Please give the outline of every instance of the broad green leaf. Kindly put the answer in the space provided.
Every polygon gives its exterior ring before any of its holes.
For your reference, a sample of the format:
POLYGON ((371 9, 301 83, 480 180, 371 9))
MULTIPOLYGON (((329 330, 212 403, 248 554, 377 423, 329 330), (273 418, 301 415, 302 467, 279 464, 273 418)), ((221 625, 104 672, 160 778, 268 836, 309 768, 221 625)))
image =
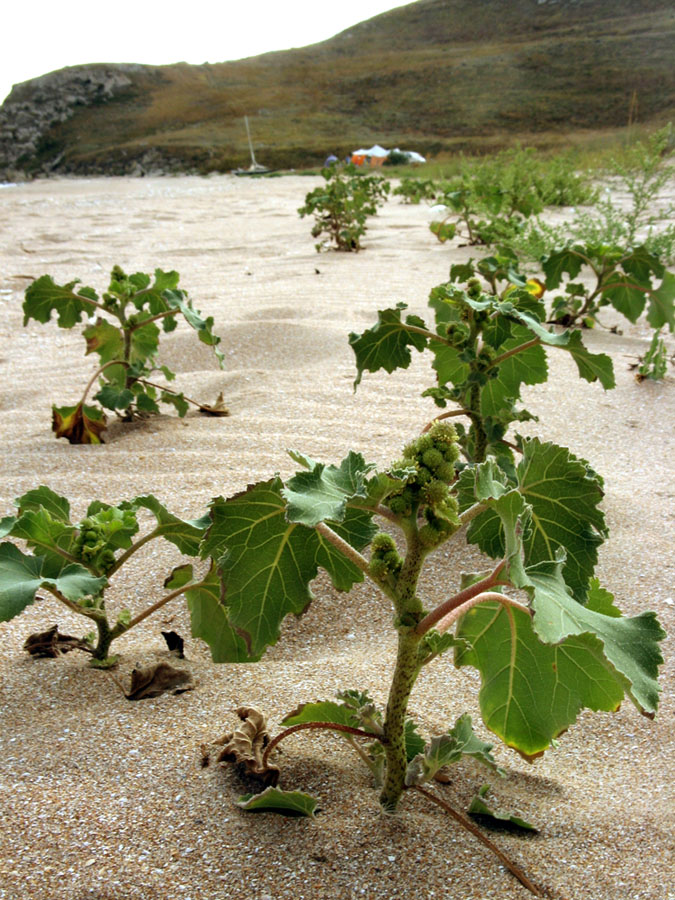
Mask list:
POLYGON ((290 817, 309 817, 313 819, 318 808, 318 801, 310 795, 297 791, 285 791, 275 787, 267 787, 264 791, 258 794, 250 794, 242 796, 236 804, 242 809, 251 812, 270 812, 290 817))
POLYGON ((571 331, 569 342, 563 349, 570 353, 576 363, 580 376, 589 382, 599 381, 605 390, 615 387, 612 359, 604 353, 592 354, 583 344, 580 330, 571 331))
POLYGON ((19 509, 20 513, 30 510, 36 511, 43 509, 48 512, 55 519, 66 523, 70 523, 70 505, 67 499, 57 494, 46 486, 42 485, 37 488, 27 492, 14 501, 14 505, 19 509))
POLYGON ((125 410, 134 403, 135 396, 132 391, 125 387, 111 382, 106 382, 94 396, 94 399, 107 409, 114 410, 118 409, 125 410))
POLYGON ((130 361, 133 363, 144 363, 149 359, 153 358, 158 351, 159 347, 159 342, 160 330, 154 322, 149 322, 134 329, 131 333, 131 348, 130 361))
POLYGON ((0 538, 4 537, 10 533, 16 521, 17 516, 8 516, 0 519, 0 538))
POLYGON ((584 263, 583 259, 579 252, 582 248, 566 248, 552 254, 542 262, 542 267, 546 277, 546 289, 550 290, 558 287, 566 273, 570 279, 576 278, 584 263))
POLYGON ((541 616, 541 630, 557 643, 542 643, 530 614, 492 602, 479 604, 464 615, 458 624, 456 636, 465 639, 470 647, 455 651, 456 666, 472 665, 479 670, 482 684, 479 697, 482 716, 486 726, 525 757, 531 759, 543 753, 555 739, 575 721, 581 709, 616 711, 626 694, 645 714, 652 715, 657 696, 656 672, 660 657, 657 644, 664 635, 651 613, 629 619, 600 611, 607 606, 607 597, 600 593, 597 610, 592 607, 597 593, 592 589, 586 608, 575 602, 566 590, 556 565, 550 564, 527 568, 536 616, 541 616))
POLYGON ((603 653, 609 665, 624 684, 625 692, 640 711, 653 717, 658 705, 658 667, 663 661, 658 644, 665 636, 653 612, 645 612, 635 617, 625 618, 614 605, 612 595, 600 588, 597 579, 592 579, 586 606, 579 604, 570 595, 562 578, 559 563, 549 562, 530 567, 527 571, 527 580, 532 587, 529 591, 534 615, 534 629, 541 640, 548 644, 556 644, 571 636, 593 634, 601 640, 603 653))
POLYGON ((359 719, 354 710, 345 704, 332 701, 320 701, 304 703, 288 714, 280 721, 286 728, 295 725, 315 722, 320 723, 344 725, 352 727, 362 727, 359 719))
MULTIPOLYGON (((597 548, 603 541, 606 531, 603 513, 598 507, 603 495, 600 479, 583 460, 577 458, 565 448, 531 439, 525 442, 523 457, 517 468, 518 489, 532 510, 529 531, 523 541, 525 565, 555 559, 559 548, 564 547, 567 557, 563 570, 564 578, 576 598, 583 601, 597 562, 597 548)), ((470 523, 467 539, 493 558, 501 558, 505 551, 503 527, 496 512, 489 510, 477 517, 470 523)), ((469 475, 461 479, 462 486, 467 484, 469 475)))
MULTIPOLYGON (((208 645, 214 662, 218 663, 231 662, 251 662, 260 658, 261 653, 252 656, 248 653, 246 642, 230 622, 228 606, 224 603, 223 586, 213 563, 207 575, 184 593, 190 613, 192 636, 203 639, 208 645)), ((171 578, 164 586, 171 590, 185 586, 185 577, 189 575, 192 581, 192 565, 187 565, 175 570, 171 578)))
POLYGON ((124 339, 120 328, 99 317, 94 324, 87 326, 83 331, 83 335, 86 341, 86 354, 93 353, 98 354, 102 365, 112 360, 122 359, 124 350, 124 339))
POLYGON ((411 361, 411 347, 421 352, 427 345, 427 337, 411 330, 407 326, 426 329, 424 321, 416 316, 407 316, 404 322, 401 318, 402 310, 408 308, 406 304, 400 303, 395 307, 378 312, 378 321, 374 326, 361 334, 350 333, 349 342, 356 356, 357 377, 354 383, 355 389, 360 382, 364 371, 375 372, 382 368, 390 373, 397 368, 408 368, 411 361))
MULTIPOLYGON (((281 622, 287 614, 301 615, 313 598, 308 585, 316 577, 319 567, 326 569, 337 590, 347 590, 364 578, 364 573, 315 530, 287 521, 282 481, 277 477, 269 481, 255 485, 228 500, 217 498, 210 506, 212 523, 202 545, 202 555, 218 559, 230 621, 236 630, 246 638, 249 655, 259 657, 267 645, 277 642, 281 622)), ((330 524, 339 535, 359 551, 371 540, 375 530, 369 514, 349 509, 342 524, 330 524)))
POLYGON ((7 621, 19 614, 34 600, 36 592, 42 587, 51 587, 57 590, 66 598, 75 602, 85 597, 97 595, 107 584, 106 578, 93 577, 84 567, 74 564, 69 564, 61 567, 49 558, 25 555, 13 544, 6 542, 0 545, 0 621, 7 621))
POLYGON ((439 341, 429 341, 429 347, 435 356, 432 366, 436 371, 439 387, 450 383, 456 386, 463 385, 470 372, 468 364, 461 359, 459 350, 439 341))
POLYGON ((348 501, 356 497, 366 498, 367 494, 365 476, 375 467, 371 464, 367 464, 361 454, 351 451, 338 467, 315 462, 310 471, 299 472, 288 481, 282 493, 287 503, 287 517, 289 521, 312 527, 322 521, 331 520, 338 522, 344 519, 348 501))
POLYGON ((30 549, 37 550, 39 554, 50 558, 54 556, 53 564, 64 565, 64 557, 59 551, 67 553, 71 551, 75 536, 76 530, 73 525, 60 519, 54 519, 48 509, 40 508, 38 509, 28 509, 20 514, 11 531, 12 536, 26 541, 30 549))
POLYGON ((609 300, 611 304, 631 322, 635 323, 644 310, 646 299, 646 291, 629 276, 614 272, 609 279, 611 284, 602 290, 601 296, 609 300))
POLYGON ((90 288, 80 288, 77 294, 74 289, 78 282, 74 281, 62 286, 57 285, 49 275, 44 275, 36 280, 27 288, 23 305, 24 317, 24 327, 31 318, 43 323, 50 321, 52 311, 56 311, 58 326, 64 328, 70 328, 80 321, 82 316, 88 317, 95 311, 96 305, 90 301, 98 299, 96 293, 90 288))
POLYGON ((623 257, 621 261, 621 268, 627 273, 633 277, 633 279, 645 287, 651 287, 651 275, 662 278, 664 274, 664 267, 656 257, 650 253, 644 246, 640 246, 633 249, 628 255, 623 257))
MULTIPOLYGON (((521 384, 532 385, 546 382, 548 375, 548 370, 545 351, 541 346, 532 346, 510 357, 498 365, 496 377, 490 378, 481 391, 481 411, 483 416, 498 416, 511 406, 512 402, 520 398, 521 384)), ((525 329, 516 327, 512 337, 500 347, 500 352, 507 352, 523 344, 531 337, 525 329)))
POLYGON ((409 763, 406 774, 405 782, 407 786, 422 784, 434 778, 438 771, 445 766, 458 762, 465 756, 473 758, 492 769, 499 771, 496 761, 490 752, 493 745, 481 741, 474 733, 470 715, 464 714, 458 718, 454 726, 445 734, 432 738, 425 750, 414 757, 409 763))
POLYGON ((499 813, 494 811, 484 800, 489 790, 489 785, 483 785, 472 800, 470 805, 467 810, 469 814, 476 817, 484 824, 504 828, 537 832, 538 830, 534 825, 516 815, 499 813))
POLYGON ((658 330, 667 324, 671 332, 675 331, 675 274, 666 271, 659 289, 650 293, 647 320, 653 329, 658 330))
POLYGON ((148 510, 153 514, 157 521, 156 533, 172 543, 185 555, 194 557, 199 556, 199 545, 211 520, 207 514, 196 520, 183 520, 170 513, 153 495, 144 495, 135 498, 127 504, 122 504, 123 508, 143 508, 148 510))

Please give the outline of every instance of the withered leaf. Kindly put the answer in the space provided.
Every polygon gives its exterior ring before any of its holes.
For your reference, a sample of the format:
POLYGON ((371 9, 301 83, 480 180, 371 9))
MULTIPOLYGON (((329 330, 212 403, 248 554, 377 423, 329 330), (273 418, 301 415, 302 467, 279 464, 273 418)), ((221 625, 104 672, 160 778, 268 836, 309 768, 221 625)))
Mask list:
POLYGON ((64 437, 72 444, 103 444, 102 433, 106 428, 107 419, 104 413, 96 407, 85 406, 81 403, 73 407, 52 407, 52 428, 57 438, 64 437))
POLYGON ((161 632, 170 653, 180 659, 184 659, 184 640, 176 631, 161 632))
POLYGON ((265 748, 270 740, 265 716, 259 708, 243 706, 235 710, 242 723, 233 732, 225 737, 223 748, 217 758, 217 762, 234 763, 242 780, 253 780, 266 786, 276 785, 279 777, 279 768, 263 763, 263 756, 265 748))
POLYGON ((155 697, 165 692, 170 692, 174 694, 179 694, 193 689, 194 685, 191 673, 185 669, 178 669, 165 662, 144 666, 138 666, 132 670, 130 690, 124 694, 128 700, 139 700, 145 698, 155 697))
POLYGON ((229 416, 230 412, 224 403, 224 397, 222 392, 220 392, 214 404, 211 405, 207 404, 199 404, 199 412, 205 415, 217 417, 222 417, 229 416))
POLYGON ((57 630, 59 626, 55 625, 45 631, 29 635, 24 642, 23 649, 36 658, 56 658, 72 650, 77 649, 92 653, 93 649, 87 641, 73 636, 62 634, 57 630))

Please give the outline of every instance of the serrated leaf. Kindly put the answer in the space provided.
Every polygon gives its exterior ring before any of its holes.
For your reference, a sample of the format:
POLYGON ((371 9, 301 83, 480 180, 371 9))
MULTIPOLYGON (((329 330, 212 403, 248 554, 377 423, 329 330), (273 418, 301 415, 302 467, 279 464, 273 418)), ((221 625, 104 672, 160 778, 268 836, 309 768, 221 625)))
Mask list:
POLYGON ((61 286, 57 285, 49 275, 44 275, 36 280, 27 288, 23 305, 24 317, 24 327, 31 318, 43 323, 49 322, 53 310, 57 313, 57 324, 63 328, 71 328, 84 317, 88 317, 97 308, 89 301, 98 297, 91 288, 80 288, 78 293, 73 292, 77 281, 61 286))
POLYGON ((161 402, 174 406, 180 418, 185 416, 189 409, 189 405, 183 393, 177 393, 166 391, 162 391, 160 397, 161 402))
POLYGON ((317 722, 318 723, 345 725, 353 727, 362 727, 359 719, 354 710, 344 703, 337 703, 333 701, 304 702, 284 717, 280 723, 286 727, 290 727, 294 725, 317 722))
POLYGON ((465 756, 473 758, 493 769, 498 770, 497 764, 491 753, 492 745, 481 741, 474 733, 470 715, 464 714, 458 718, 453 728, 443 735, 433 737, 425 749, 411 760, 408 766, 405 781, 407 786, 421 784, 434 778, 438 771, 445 766, 458 762, 465 756))
POLYGON ((210 518, 208 513, 196 520, 183 520, 171 513, 152 495, 143 495, 135 498, 127 504, 123 504, 123 508, 144 508, 151 512, 157 521, 156 533, 175 545, 184 555, 195 557, 199 555, 200 544, 210 523, 210 518))
MULTIPOLYGON (((498 416, 516 400, 520 398, 521 384, 532 385, 546 382, 548 375, 548 370, 545 351, 541 346, 532 346, 510 357, 499 364, 496 377, 488 380, 481 392, 481 412, 484 417, 498 416)), ((500 346, 500 352, 507 352, 524 344, 531 337, 525 328, 515 327, 512 336, 500 346)))
MULTIPOLYGON (((259 659, 262 654, 250 655, 244 637, 238 633, 230 621, 228 607, 224 601, 223 585, 213 563, 208 574, 194 586, 184 593, 190 611, 192 636, 203 640, 208 644, 213 661, 217 663, 234 662, 251 662, 259 659)), ((177 579, 184 579, 188 572, 192 578, 192 566, 186 566, 174 571, 172 581, 165 587, 172 589, 184 586, 185 582, 177 579)))
POLYGON ((671 332, 675 331, 675 274, 666 271, 659 289, 650 293, 647 320, 653 329, 660 330, 666 323, 671 332))
POLYGON ((72 444, 103 444, 102 434, 107 426, 107 420, 105 414, 98 408, 85 405, 81 403, 75 406, 67 407, 52 407, 52 428, 57 438, 64 437, 72 444))
MULTIPOLYGON (((202 544, 201 554, 219 559, 219 571, 223 581, 229 617, 233 627, 246 638, 250 656, 259 656, 267 646, 278 641, 280 623, 287 614, 301 615, 313 598, 308 585, 315 578, 320 567, 326 569, 337 590, 347 590, 364 578, 364 573, 315 530, 286 520, 286 504, 282 494, 283 483, 277 478, 258 484, 227 500, 218 498, 212 502, 210 509, 212 523, 202 544)), ((367 545, 376 530, 368 513, 349 509, 342 524, 329 523, 339 535, 358 550, 367 545)))
POLYGON ((438 385, 442 387, 450 383, 456 386, 463 385, 470 372, 468 364, 461 359, 459 350, 439 341, 430 341, 429 346, 434 355, 432 366, 437 374, 438 385))
POLYGON ((94 324, 87 326, 83 331, 83 335, 86 341, 86 354, 95 353, 99 356, 102 365, 110 361, 123 359, 124 339, 120 328, 114 326, 106 320, 99 317, 94 324))
POLYGON ((107 409, 114 410, 118 409, 125 410, 134 402, 135 397, 132 391, 125 387, 111 382, 106 382, 94 396, 94 399, 107 409))
POLYGON ((534 825, 528 822, 517 815, 500 813, 496 812, 485 802, 485 798, 489 790, 489 785, 483 785, 472 800, 470 805, 467 810, 469 814, 479 819, 484 825, 504 828, 537 832, 538 830, 534 825))
POLYGON ((343 520, 346 510, 348 500, 358 497, 365 499, 367 495, 365 476, 375 467, 371 464, 367 464, 361 454, 351 451, 338 467, 314 462, 310 471, 299 472, 289 480, 282 493, 287 503, 287 517, 289 521, 312 527, 322 521, 331 520, 338 522, 343 520))
MULTIPOLYGON (((517 468, 518 489, 532 510, 529 533, 523 539, 524 561, 526 565, 554 559, 559 548, 564 547, 567 556, 563 571, 565 580, 577 599, 583 601, 597 562, 597 549, 606 534, 604 515, 598 507, 603 495, 600 479, 583 460, 578 459, 565 448, 531 439, 524 443, 523 457, 517 468)), ((503 557, 505 550, 504 534, 498 514, 490 509, 471 521, 466 540, 477 545, 490 556, 497 559, 503 557)), ((460 480, 465 484, 469 476, 460 480)))
POLYGON ((36 511, 42 509, 50 513, 53 519, 68 523, 70 522, 70 505, 67 499, 57 494, 47 486, 43 485, 29 491, 17 498, 14 502, 20 513, 30 510, 36 511))
POLYGON ((651 287, 651 275, 662 278, 664 273, 664 267, 658 259, 643 246, 640 246, 633 249, 628 255, 623 257, 621 261, 621 268, 635 279, 639 283, 645 287, 651 287))
POLYGON ((637 284, 631 277, 615 272, 610 278, 612 284, 601 291, 601 296, 607 299, 613 307, 633 323, 637 321, 644 309, 646 301, 646 294, 644 288, 637 284))
POLYGON ((580 330, 576 330, 570 333, 570 339, 564 349, 571 354, 577 366, 580 376, 589 382, 599 381, 605 390, 615 387, 612 359, 604 353, 595 354, 590 352, 583 344, 580 330))
POLYGON ((566 248, 552 254, 542 262, 542 266, 543 270, 546 275, 546 289, 550 290, 558 287, 566 273, 570 279, 576 278, 583 265, 583 260, 578 251, 579 248, 566 248))
POLYGON ((593 609, 594 593, 589 596, 590 606, 582 607, 568 594, 562 581, 551 563, 528 568, 527 573, 537 599, 532 602, 542 614, 542 631, 560 643, 548 644, 542 642, 528 613, 493 602, 479 604, 467 612, 458 623, 456 636, 467 640, 470 648, 456 651, 455 664, 459 667, 470 664, 479 670, 482 684, 479 696, 482 717, 487 727, 526 758, 531 759, 545 752, 552 742, 574 722, 581 709, 616 711, 626 694, 648 715, 652 714, 657 698, 656 672, 660 658, 657 643, 664 636, 652 613, 646 613, 632 619, 601 614, 607 598, 601 598, 597 609, 593 609), (550 584, 554 577, 558 579, 555 588, 550 584))
POLYGON ((53 587, 70 600, 75 602, 85 597, 97 595, 107 584, 107 579, 94 577, 84 567, 74 564, 63 565, 63 560, 58 564, 49 557, 33 556, 24 554, 13 544, 6 542, 0 545, 0 621, 7 621, 20 613, 34 600, 36 592, 42 587, 53 587))
POLYGON ((318 801, 310 795, 297 791, 284 791, 278 788, 270 786, 258 794, 248 794, 241 797, 237 803, 238 808, 251 812, 270 812, 290 817, 307 817, 314 818, 318 807, 318 801))
POLYGON ((46 557, 56 557, 55 564, 64 565, 64 558, 59 550, 67 553, 71 550, 76 531, 73 525, 60 519, 54 519, 48 509, 41 508, 37 509, 28 509, 17 518, 11 531, 12 536, 26 541, 29 548, 46 557))
POLYGON ((350 333, 349 342, 356 356, 357 376, 354 385, 355 389, 360 382, 364 371, 375 372, 382 368, 390 373, 397 368, 408 368, 411 361, 411 347, 421 352, 427 345, 427 338, 409 329, 407 325, 426 329, 424 321, 416 316, 407 316, 403 322, 400 314, 407 308, 407 304, 399 303, 396 307, 379 311, 377 324, 361 334, 350 333))
POLYGON ((224 362, 224 356, 217 346, 222 339, 212 332, 214 321, 212 317, 202 318, 198 310, 194 309, 190 301, 186 300, 184 292, 173 290, 164 290, 163 296, 169 308, 180 310, 185 319, 191 327, 197 331, 199 340, 212 348, 221 368, 224 362))

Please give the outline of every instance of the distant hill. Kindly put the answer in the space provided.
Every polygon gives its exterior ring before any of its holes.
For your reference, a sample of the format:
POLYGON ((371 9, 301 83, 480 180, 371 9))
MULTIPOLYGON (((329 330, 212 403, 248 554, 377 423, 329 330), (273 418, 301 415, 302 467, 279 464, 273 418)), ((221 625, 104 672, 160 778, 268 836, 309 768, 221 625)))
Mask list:
POLYGON ((418 0, 350 28, 326 42, 223 64, 154 66, 103 64, 67 68, 15 86, 0 110, 0 177, 50 172, 83 174, 226 170, 249 162, 243 116, 249 115, 257 160, 275 168, 318 165, 329 151, 342 155, 359 145, 377 143, 430 153, 500 146, 522 136, 546 145, 571 132, 617 128, 626 125, 631 101, 637 104, 639 122, 660 124, 672 118, 675 107, 675 8, 671 0, 418 0))

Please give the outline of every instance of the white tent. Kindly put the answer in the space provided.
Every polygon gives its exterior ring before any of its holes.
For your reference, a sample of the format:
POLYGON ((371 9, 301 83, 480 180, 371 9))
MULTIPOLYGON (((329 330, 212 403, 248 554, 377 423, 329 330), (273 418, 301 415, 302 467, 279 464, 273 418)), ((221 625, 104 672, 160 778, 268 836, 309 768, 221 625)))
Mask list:
POLYGON ((375 144, 369 149, 364 152, 366 156, 378 158, 385 158, 389 155, 389 151, 385 149, 379 145, 375 144))

